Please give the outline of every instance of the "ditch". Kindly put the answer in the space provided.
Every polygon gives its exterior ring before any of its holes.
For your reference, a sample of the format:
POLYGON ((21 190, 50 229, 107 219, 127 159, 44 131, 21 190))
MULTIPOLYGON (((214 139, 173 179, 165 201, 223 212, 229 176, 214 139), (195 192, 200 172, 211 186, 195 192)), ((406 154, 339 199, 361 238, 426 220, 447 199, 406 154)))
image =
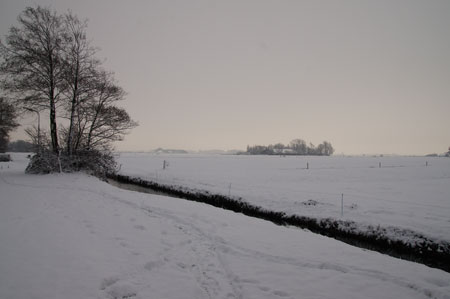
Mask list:
POLYGON ((175 186, 158 184, 158 183, 118 174, 108 174, 108 183, 119 188, 133 191, 179 198, 208 204, 217 207, 243 214, 249 216, 270 221, 278 225, 285 225, 294 226, 303 229, 341 241, 353 246, 375 251, 394 257, 424 264, 431 267, 440 269, 450 273, 450 243, 438 243, 423 236, 418 235, 422 242, 413 246, 398 240, 392 240, 385 236, 375 233, 369 234, 345 229, 350 227, 354 227, 357 223, 347 220, 338 220, 329 218, 319 219, 304 216, 294 215, 289 215, 283 212, 271 211, 255 205, 246 202, 241 198, 234 198, 219 194, 215 194, 205 191, 192 190, 175 186))

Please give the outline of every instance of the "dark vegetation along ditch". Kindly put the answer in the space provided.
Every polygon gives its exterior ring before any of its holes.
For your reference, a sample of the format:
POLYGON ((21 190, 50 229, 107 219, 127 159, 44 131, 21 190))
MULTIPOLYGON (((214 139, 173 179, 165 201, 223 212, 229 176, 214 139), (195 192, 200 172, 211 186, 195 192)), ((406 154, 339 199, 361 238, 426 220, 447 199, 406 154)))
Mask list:
POLYGON ((271 211, 246 202, 240 198, 233 198, 218 194, 213 194, 207 191, 192 190, 184 187, 166 185, 118 174, 109 174, 108 179, 111 184, 124 189, 169 196, 204 203, 246 215, 270 221, 278 225, 288 225, 310 230, 312 232, 333 238, 354 246, 375 251, 395 257, 420 263, 450 272, 450 242, 436 241, 414 232, 405 230, 399 232, 413 237, 416 241, 413 245, 404 241, 391 239, 384 228, 377 226, 365 231, 356 230, 357 225, 354 221, 331 219, 332 218, 319 219, 296 215, 289 215, 283 212, 271 211))

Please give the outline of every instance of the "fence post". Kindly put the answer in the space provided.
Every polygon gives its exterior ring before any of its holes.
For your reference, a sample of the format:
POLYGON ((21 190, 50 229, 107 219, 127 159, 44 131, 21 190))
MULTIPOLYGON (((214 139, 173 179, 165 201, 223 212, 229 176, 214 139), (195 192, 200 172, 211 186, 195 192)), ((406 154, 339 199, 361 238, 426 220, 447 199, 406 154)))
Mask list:
POLYGON ((309 162, 307 162, 307 169, 309 169, 309 162))

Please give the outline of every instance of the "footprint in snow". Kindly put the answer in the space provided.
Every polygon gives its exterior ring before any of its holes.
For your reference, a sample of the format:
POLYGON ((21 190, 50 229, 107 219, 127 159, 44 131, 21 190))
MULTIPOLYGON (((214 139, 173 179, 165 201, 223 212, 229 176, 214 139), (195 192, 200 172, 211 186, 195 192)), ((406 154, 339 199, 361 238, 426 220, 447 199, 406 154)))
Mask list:
POLYGON ((164 263, 163 261, 149 261, 151 262, 147 262, 144 266, 145 269, 149 271, 151 271, 156 268, 160 267, 165 264, 164 263))
POLYGON ((105 290, 108 287, 114 284, 119 281, 119 277, 117 276, 112 276, 104 279, 103 280, 100 287, 101 290, 105 290))
POLYGON ((133 287, 127 284, 119 284, 111 286, 107 291, 107 293, 111 299, 123 299, 134 298, 137 296, 137 292, 135 291, 133 287))
POLYGON ((125 241, 124 243, 123 241, 119 243, 120 245, 121 246, 125 248, 129 248, 129 246, 125 241))
POLYGON ((250 279, 240 279, 241 284, 242 283, 253 284, 258 284, 259 282, 258 280, 250 279))
POLYGON ((140 230, 146 230, 146 228, 142 225, 134 225, 134 228, 140 230))
POLYGON ((341 266, 335 264, 327 263, 323 263, 318 266, 318 269, 331 270, 332 270, 343 273, 347 273, 348 271, 347 269, 341 266))
POLYGON ((113 276, 111 277, 105 278, 102 282, 100 288, 100 290, 105 291, 108 297, 108 298, 115 299, 120 299, 135 298, 137 295, 137 293, 131 285, 124 283, 119 283, 119 279, 120 280, 118 276, 113 276))
POLYGON ((429 278, 424 280, 436 286, 441 287, 446 287, 450 286, 450 282, 442 280, 443 279, 435 278, 429 278))
POLYGON ((288 297, 289 295, 289 294, 283 291, 276 290, 278 291, 274 291, 273 294, 280 297, 288 297))
POLYGON ((234 281, 238 283, 256 284, 260 283, 259 282, 258 280, 242 278, 238 277, 240 276, 235 276, 234 281))

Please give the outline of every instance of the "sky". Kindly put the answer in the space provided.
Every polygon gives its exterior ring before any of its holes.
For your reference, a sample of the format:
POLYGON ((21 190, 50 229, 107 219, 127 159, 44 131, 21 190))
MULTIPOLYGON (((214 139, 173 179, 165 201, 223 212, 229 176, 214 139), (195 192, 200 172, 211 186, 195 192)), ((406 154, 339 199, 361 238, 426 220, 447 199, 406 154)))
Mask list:
MULTIPOLYGON (((62 14, 69 9, 80 18, 90 20, 87 32, 93 45, 99 47, 98 57, 104 59, 105 68, 115 72, 115 77, 128 94, 121 104, 139 124, 115 149, 125 151, 147 151, 158 147, 190 150, 245 149, 247 145, 285 143, 300 138, 317 145, 325 140, 331 142, 337 154, 425 154, 446 152, 450 145, 450 0, 315 1, 287 0, 165 1, 5 0, 0 0, 0 36, 3 40, 11 26, 17 24, 16 18, 26 6, 49 6, 62 14)), ((24 126, 35 124, 37 117, 22 120, 24 126)), ((24 138, 20 128, 11 139, 24 138)))

